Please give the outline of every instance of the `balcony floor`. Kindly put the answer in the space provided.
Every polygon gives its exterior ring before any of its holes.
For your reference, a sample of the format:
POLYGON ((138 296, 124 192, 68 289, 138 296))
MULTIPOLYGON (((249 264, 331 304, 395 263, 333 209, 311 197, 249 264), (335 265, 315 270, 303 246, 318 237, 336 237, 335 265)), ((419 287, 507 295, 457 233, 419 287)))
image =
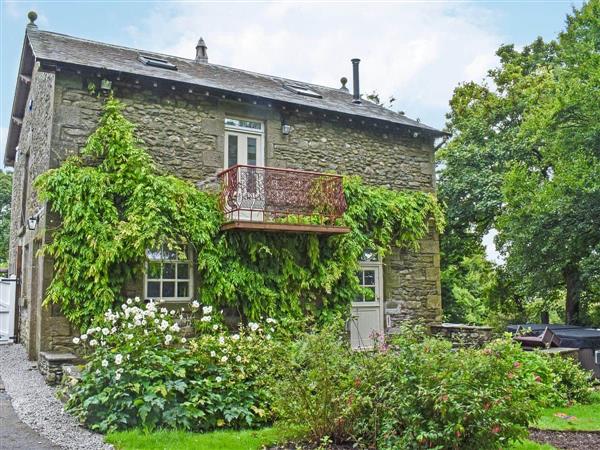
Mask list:
POLYGON ((222 231, 230 230, 249 231, 275 232, 286 233, 303 233, 326 234, 343 234, 351 231, 349 227, 345 227, 328 225, 304 224, 279 223, 269 222, 247 221, 232 221, 227 223, 226 223, 221 227, 222 231))

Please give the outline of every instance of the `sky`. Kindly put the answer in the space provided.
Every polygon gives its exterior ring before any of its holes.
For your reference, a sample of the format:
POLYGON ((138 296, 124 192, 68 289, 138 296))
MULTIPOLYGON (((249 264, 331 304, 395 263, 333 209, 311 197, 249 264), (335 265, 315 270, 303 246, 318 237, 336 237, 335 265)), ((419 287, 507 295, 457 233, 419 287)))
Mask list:
POLYGON ((583 2, 574 0, 412 1, 179 1, 64 0, 11 1, 0 0, 0 166, 2 161, 28 11, 35 10, 38 14, 37 26, 42 29, 109 43, 192 58, 198 38, 203 36, 208 47, 209 62, 335 87, 340 86, 339 79, 344 76, 351 80, 351 58, 360 57, 361 90, 365 93, 377 91, 382 99, 395 96, 394 108, 435 127, 442 128, 453 90, 461 81, 481 81, 497 61, 495 51, 502 44, 526 45, 539 36, 549 40, 563 29, 566 14, 583 2))

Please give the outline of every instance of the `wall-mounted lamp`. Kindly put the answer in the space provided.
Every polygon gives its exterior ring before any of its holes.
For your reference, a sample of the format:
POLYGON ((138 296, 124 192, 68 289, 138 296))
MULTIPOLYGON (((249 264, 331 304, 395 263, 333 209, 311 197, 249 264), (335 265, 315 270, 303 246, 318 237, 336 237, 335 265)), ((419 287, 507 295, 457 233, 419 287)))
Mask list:
POLYGON ((27 226, 28 230, 34 231, 36 229, 39 218, 37 215, 34 215, 29 218, 27 222, 27 226))
POLYGON ((110 91, 112 87, 112 83, 110 80, 106 79, 102 79, 100 85, 100 90, 106 92, 110 91))
POLYGON ((287 124, 283 124, 282 127, 282 134, 287 136, 288 135, 291 133, 292 129, 291 125, 287 124))

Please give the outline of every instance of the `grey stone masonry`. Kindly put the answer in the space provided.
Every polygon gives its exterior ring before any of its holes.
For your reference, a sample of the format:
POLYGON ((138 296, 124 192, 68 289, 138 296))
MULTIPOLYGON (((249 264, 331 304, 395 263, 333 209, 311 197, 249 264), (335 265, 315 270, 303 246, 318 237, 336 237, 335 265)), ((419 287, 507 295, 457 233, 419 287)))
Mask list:
POLYGON ((62 379, 64 371, 62 367, 67 365, 71 366, 80 359, 77 356, 71 353, 62 353, 40 352, 38 362, 38 366, 39 370, 44 377, 46 382, 51 385, 60 383, 62 379))
POLYGON ((491 341, 493 333, 493 329, 488 326, 480 326, 460 324, 442 323, 444 324, 431 324, 430 329, 432 334, 437 336, 446 338, 452 342, 454 346, 463 347, 480 347, 491 341))
MULTIPOLYGON (((188 180, 203 188, 214 188, 216 174, 224 168, 225 140, 224 117, 239 117, 262 121, 264 126, 265 166, 360 175, 368 184, 435 193, 433 138, 427 135, 370 126, 346 117, 315 111, 289 109, 276 105, 254 104, 176 88, 113 80, 114 95, 124 103, 124 115, 137 126, 136 134, 160 170, 188 180), (284 121, 293 127, 289 136, 280 132, 284 121)), ((11 270, 16 268, 16 248, 28 246, 23 258, 25 283, 22 296, 21 338, 28 346, 32 359, 41 351, 66 352, 73 350, 72 335, 77 333, 60 313, 59 308, 42 306, 43 294, 52 280, 52 260, 38 255, 39 246, 52 239, 52 229, 59 225, 58 218, 45 211, 35 232, 24 231, 19 222, 21 195, 27 196, 26 217, 41 207, 31 187, 35 177, 46 170, 60 166, 68 157, 78 153, 99 122, 104 97, 90 94, 87 88, 90 81, 98 82, 98 78, 68 70, 35 73, 32 80, 33 109, 25 115, 14 180, 13 199, 13 221, 11 229, 11 270), (24 158, 19 154, 31 147, 27 189, 23 191, 24 158), (33 139, 29 142, 29 129, 33 139)), ((401 321, 409 319, 423 319, 429 322, 441 322, 441 309, 438 237, 433 228, 418 252, 394 249, 384 263, 384 286, 388 331, 396 331, 401 321)), ((128 296, 144 295, 140 280, 125 287, 128 296)))

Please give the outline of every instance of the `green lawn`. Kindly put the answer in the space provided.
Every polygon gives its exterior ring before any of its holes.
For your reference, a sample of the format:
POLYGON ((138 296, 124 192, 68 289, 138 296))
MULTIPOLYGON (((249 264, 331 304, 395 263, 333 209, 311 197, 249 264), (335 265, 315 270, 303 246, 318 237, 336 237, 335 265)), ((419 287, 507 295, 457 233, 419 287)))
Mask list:
POLYGON ((510 450, 555 450, 555 447, 545 444, 541 444, 531 441, 527 440, 521 443, 513 444, 510 448, 510 450))
POLYGON ((213 450, 217 449, 224 450, 258 450, 264 446, 287 440, 290 435, 276 428, 265 428, 258 430, 232 431, 221 431, 206 433, 193 433, 182 431, 162 431, 147 433, 137 430, 111 433, 106 437, 106 441, 112 444, 119 450, 213 450))
MULTIPOLYGON (((106 441, 112 444, 119 450, 259 450, 264 446, 293 439, 295 436, 288 431, 276 428, 266 428, 258 430, 232 431, 220 431, 208 433, 192 433, 181 431, 162 431, 147 433, 137 430, 113 433, 106 436, 106 441)), ((552 430, 583 431, 600 431, 600 393, 595 398, 593 403, 586 405, 577 405, 570 407, 545 409, 540 419, 534 426, 539 429, 552 430)), ((553 446, 527 441, 510 446, 510 450, 554 450, 553 446)))
POLYGON ((573 431, 600 431, 600 394, 597 394, 591 404, 582 405, 580 404, 569 407, 545 409, 539 421, 532 425, 536 428, 546 430, 573 431))

